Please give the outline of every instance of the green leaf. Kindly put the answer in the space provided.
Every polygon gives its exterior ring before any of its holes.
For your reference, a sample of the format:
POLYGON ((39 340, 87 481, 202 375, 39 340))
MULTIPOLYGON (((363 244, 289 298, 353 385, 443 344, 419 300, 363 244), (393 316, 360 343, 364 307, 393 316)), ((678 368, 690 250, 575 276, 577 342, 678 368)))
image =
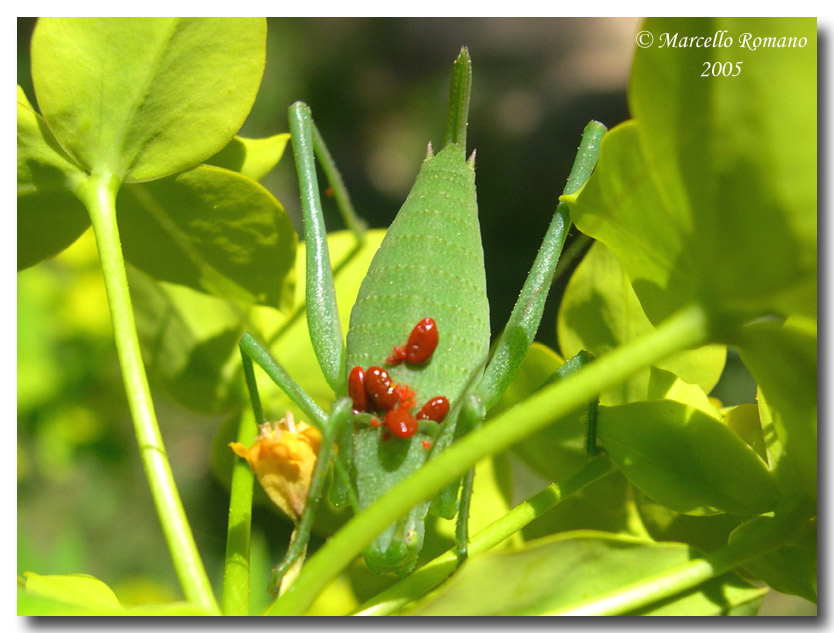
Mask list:
POLYGON ((746 403, 731 408, 723 412, 723 422, 751 447, 755 450, 765 463, 769 463, 766 446, 759 413, 759 407, 755 404, 746 403))
POLYGON ((32 595, 57 601, 67 605, 75 605, 85 607, 89 609, 120 609, 121 606, 117 597, 110 587, 100 580, 92 576, 84 574, 56 575, 41 575, 30 572, 24 572, 25 584, 25 592, 32 595))
POLYGON ((91 225, 85 209, 72 193, 76 185, 85 177, 84 173, 60 147, 41 116, 33 111, 18 86, 17 123, 17 258, 18 270, 24 269, 58 253, 75 241, 91 225), (22 94, 24 102, 20 101, 22 94))
POLYGON ((116 202, 125 255, 129 262, 157 279, 184 285, 247 304, 255 302, 288 312, 292 304, 297 236, 288 217, 279 202, 257 182, 237 173, 213 166, 200 166, 188 171, 156 181, 123 187, 116 202))
POLYGON ((711 36, 722 29, 736 37, 748 31, 758 36, 807 36, 807 47, 748 49, 739 46, 700 48, 645 47, 636 53, 629 93, 630 107, 635 120, 614 128, 604 139, 597 171, 577 198, 567 197, 576 226, 616 251, 651 322, 656 323, 691 301, 710 307, 714 316, 734 315, 734 321, 770 312, 814 315, 816 302, 816 19, 716 19, 649 20, 644 28, 657 36, 663 33, 711 36), (712 62, 743 64, 737 77, 700 77, 705 64, 712 62))
MULTIPOLYGON (((657 543, 596 532, 572 532, 528 543, 524 548, 511 552, 491 552, 468 561, 439 592, 407 615, 537 615, 566 611, 579 604, 585 604, 647 578, 657 577, 659 583, 699 555, 685 544, 657 543)), ((751 587, 734 574, 728 573, 699 587, 640 609, 623 609, 623 615, 719 615, 760 598, 766 590, 751 587)))
POLYGON ((697 409, 717 420, 721 420, 721 415, 717 408, 709 399, 704 391, 697 385, 690 384, 682 380, 670 372, 652 366, 650 373, 650 378, 646 396, 646 400, 671 400, 685 404, 697 409))
POLYGON ((226 147, 206 161, 209 164, 235 171, 255 180, 259 180, 272 170, 282 157, 290 136, 287 132, 266 138, 252 139, 235 136, 226 147))
MULTIPOLYGON (((602 243, 597 242, 591 248, 573 274, 566 288, 557 319, 557 326, 560 348, 567 358, 584 349, 598 357, 653 329, 616 255, 602 243)), ((682 352, 661 362, 658 366, 679 377, 685 382, 698 385, 708 394, 720 378, 726 356, 726 348, 721 345, 710 345, 694 350, 682 352)), ((611 405, 646 399, 649 386, 650 369, 633 375, 630 380, 615 388, 605 391, 599 399, 602 404, 611 405)))
POLYGON ((32 75, 38 102, 44 117, 62 145, 87 171, 114 174, 119 178, 134 181, 151 180, 192 167, 222 149, 240 128, 254 101, 264 67, 266 22, 263 18, 40 18, 32 38, 32 75))
MULTIPOLYGON (((783 593, 798 595, 816 604, 817 600, 817 522, 814 518, 802 529, 790 543, 756 558, 745 565, 745 570, 764 581, 774 589, 783 593)), ((759 517, 738 527, 730 536, 730 543, 742 539, 749 533, 756 529, 757 525, 774 521, 769 517, 759 517)))
POLYGON ((625 404, 614 407, 600 407, 597 422, 597 437, 599 443, 632 483, 650 497, 676 511, 684 513, 701 513, 719 510, 746 516, 758 514, 772 510, 780 499, 778 488, 770 472, 755 452, 721 422, 692 407, 669 400, 625 404))
POLYGON ((633 491, 641 523, 650 536, 657 541, 674 541, 686 543, 703 551, 712 551, 726 545, 731 532, 742 523, 743 519, 735 515, 725 513, 703 516, 698 516, 678 513, 651 499, 638 489, 633 491))
POLYGON ((136 322, 145 362, 151 376, 164 387, 175 400, 192 410, 207 414, 214 414, 240 408, 240 392, 233 384, 240 376, 240 358, 236 351, 244 328, 240 312, 227 302, 182 286, 157 282, 132 267, 129 271, 129 282, 135 305, 136 322))
POLYGON ((784 324, 771 323, 759 323, 746 326, 739 331, 738 342, 742 360, 758 383, 773 421, 776 434, 793 465, 798 468, 805 480, 807 494, 816 498, 817 464, 817 348, 816 321, 796 317, 787 320, 784 324))

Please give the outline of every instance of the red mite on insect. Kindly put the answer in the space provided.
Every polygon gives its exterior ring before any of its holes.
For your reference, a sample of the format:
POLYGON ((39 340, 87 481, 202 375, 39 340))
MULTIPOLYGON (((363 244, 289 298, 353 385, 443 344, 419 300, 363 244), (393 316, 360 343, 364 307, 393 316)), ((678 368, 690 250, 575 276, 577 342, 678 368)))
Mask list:
POLYGON ((413 329, 405 346, 395 346, 391 355, 385 361, 390 365, 395 365, 405 361, 410 364, 423 364, 430 359, 438 344, 438 335, 436 323, 431 317, 425 317, 413 329))
POLYGON ((406 409, 402 408, 397 408, 387 411, 385 419, 385 425, 392 434, 400 438, 407 438, 412 436, 417 430, 417 422, 413 414, 406 409))
POLYGON ((448 399, 444 396, 437 396, 425 403, 418 413, 416 417, 418 419, 432 420, 439 423, 443 421, 449 410, 449 404, 448 399))
POLYGON ((361 367, 357 366, 350 371, 348 381, 348 392, 353 402, 353 408, 355 412, 363 412, 368 410, 368 397, 365 382, 365 373, 361 367))
POLYGON ((364 382, 367 393, 370 400, 376 409, 381 410, 388 410, 393 408, 399 403, 399 397, 395 388, 387 371, 377 366, 368 367, 364 382))
MULTIPOLYGON (((425 403, 416 416, 411 411, 416 405, 416 394, 407 384, 395 384, 386 370, 380 367, 372 366, 365 370, 357 366, 350 371, 348 379, 348 392, 353 402, 354 413, 371 412, 385 412, 384 423, 387 430, 382 437, 383 441, 387 440, 391 434, 404 439, 412 436, 418 431, 418 420, 429 420, 441 423, 449 411, 449 402, 445 396, 436 396, 425 403)), ((395 346, 393 354, 385 360, 390 364, 397 364, 405 361, 411 364, 422 364, 430 359, 438 343, 438 335, 435 321, 430 317, 426 317, 414 327, 405 346, 395 346)), ((372 426, 379 427, 381 422, 375 416, 371 422, 372 426)), ((423 446, 428 450, 432 444, 424 439, 423 446)))

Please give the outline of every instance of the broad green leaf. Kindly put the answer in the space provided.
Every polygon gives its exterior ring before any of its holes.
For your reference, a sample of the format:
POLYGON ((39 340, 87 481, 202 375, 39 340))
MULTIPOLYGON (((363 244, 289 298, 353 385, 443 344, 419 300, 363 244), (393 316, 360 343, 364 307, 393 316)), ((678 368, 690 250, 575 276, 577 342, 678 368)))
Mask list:
POLYGON ((668 200, 689 216, 694 240, 686 245, 696 262, 703 293, 731 309, 815 314, 816 256, 817 23, 815 18, 715 18, 707 19, 660 19, 647 21, 644 28, 657 32, 711 35, 723 29, 739 40, 733 46, 677 49, 650 47, 636 54, 629 92, 630 110, 641 126, 641 145, 668 200), (764 45, 754 50, 740 44, 744 32, 760 38, 807 37, 805 45, 790 47, 764 45), (738 77, 701 77, 705 61, 742 63, 738 77))
POLYGON ((135 306, 136 322, 146 365, 154 381, 162 384, 173 398, 190 409, 207 414, 214 414, 240 407, 239 390, 233 381, 240 378, 240 359, 237 346, 244 329, 240 311, 225 301, 181 286, 155 281, 132 267, 129 271, 129 282, 135 306))
MULTIPOLYGON (((584 349, 598 357, 653 329, 616 255, 602 243, 597 242, 591 248, 573 274, 566 288, 557 319, 557 326, 560 348, 567 358, 584 349)), ((659 363, 659 367, 678 376, 685 382, 699 385, 707 394, 716 385, 723 369, 727 350, 721 345, 710 345, 695 350, 682 352, 659 363)), ((634 375, 630 380, 601 394, 601 404, 612 405, 646 399, 650 373, 649 369, 634 375)))
POLYGON ((265 138, 252 139, 235 136, 226 147, 205 162, 210 164, 238 172, 254 180, 259 180, 272 170, 282 157, 287 143, 290 137, 288 132, 265 138))
MULTIPOLYGON (((584 531, 568 533, 529 543, 523 548, 512 552, 491 552, 469 560, 435 595, 407 615, 538 615, 562 612, 651 577, 661 584, 698 555, 691 547, 675 543, 658 543, 596 532, 584 531)), ((735 608, 757 600, 766 590, 752 587, 730 572, 679 595, 639 609, 624 608, 622 615, 722 615, 735 608)))
MULTIPOLYGON (((816 604, 817 600, 817 532, 816 519, 812 519, 796 536, 792 542, 777 549, 760 556, 744 565, 746 570, 765 582, 774 589, 783 593, 798 595, 816 604)), ((745 535, 757 526, 774 520, 769 517, 759 517, 738 527, 730 536, 730 542, 744 538, 745 535)))
POLYGON ((75 605, 95 609, 103 608, 108 609, 117 609, 121 607, 118 599, 110 587, 100 580, 92 576, 84 574, 56 575, 41 575, 30 572, 24 572, 25 584, 25 592, 33 595, 58 601, 67 605, 75 605))
POLYGON ((109 173, 131 181, 151 180, 192 167, 222 149, 240 128, 254 101, 263 71, 265 59, 266 20, 260 18, 40 18, 32 38, 32 75, 38 102, 46 121, 65 150, 90 172, 109 173))
POLYGON ((759 406, 747 403, 736 406, 723 411, 723 422, 749 445, 762 459, 765 463, 769 463, 759 412, 759 406))
POLYGON ((597 436, 599 443, 631 482, 651 498, 678 512, 698 514, 718 510, 746 516, 758 514, 772 510, 779 500, 779 492, 771 473, 755 452, 721 422, 692 407, 671 400, 660 400, 600 408, 597 423, 597 436))
POLYGON ((668 371, 652 367, 650 373, 650 378, 645 399, 650 400, 671 400, 691 406, 718 420, 722 419, 721 413, 709 399, 704 391, 697 385, 687 383, 668 371))
POLYGON ((705 551, 713 551, 725 545, 732 531, 742 523, 743 519, 735 515, 724 513, 702 516, 697 516, 679 513, 649 498, 637 488, 634 492, 636 506, 643 526, 650 536, 657 541, 671 541, 682 542, 705 551))
POLYGON ((127 609, 118 604, 110 606, 104 605, 98 606, 86 604, 69 604, 61 600, 46 596, 19 590, 17 604, 17 616, 106 616, 113 617, 136 616, 213 616, 217 614, 197 605, 183 602, 141 605, 127 609))
POLYGON ((28 103, 20 101, 22 93, 18 86, 17 127, 17 261, 18 270, 26 268, 56 254, 74 242, 90 224, 86 211, 71 192, 86 175, 60 147, 41 116, 33 111, 28 103))
POLYGON ((773 420, 775 432, 791 461, 801 472, 805 480, 808 492, 812 497, 816 497, 817 461, 817 345, 816 321, 798 318, 788 319, 784 324, 770 323, 759 323, 742 328, 738 333, 741 358, 757 382, 766 399, 773 420))
POLYGON ((780 414, 770 406, 760 386, 756 394, 760 421, 766 450, 768 464, 785 496, 789 498, 809 498, 809 485, 800 467, 786 450, 777 430, 777 423, 782 424, 780 414))
POLYGON ((292 304, 293 276, 297 236, 288 217, 278 201, 257 182, 235 172, 212 166, 201 166, 161 180, 122 187, 117 201, 117 209, 125 255, 128 261, 155 278, 184 285, 247 304, 256 302, 288 312, 292 304))
POLYGON ((618 255, 650 320, 655 324, 679 308, 694 301, 709 307, 716 316, 731 314, 735 320, 770 312, 809 314, 815 313, 816 273, 816 25, 815 19, 717 19, 649 20, 644 28, 659 37, 662 33, 711 36, 723 29, 737 38, 747 31, 758 36, 791 36, 808 38, 805 47, 747 49, 740 46, 687 48, 651 47, 637 51, 629 91, 629 104, 635 120, 614 128, 604 139, 597 171, 578 197, 569 197, 572 217, 580 229, 606 244, 618 255), (705 65, 712 62, 743 63, 737 77, 699 77, 705 65))
POLYGON ((637 536, 646 533, 640 522, 630 485, 621 472, 615 471, 581 489, 535 520, 523 529, 524 540, 531 540, 571 530, 583 530, 588 529, 637 536))
POLYGON ((17 103, 25 106, 31 110, 36 109, 32 105, 25 93, 22 87, 18 83, 17 88, 17 103))

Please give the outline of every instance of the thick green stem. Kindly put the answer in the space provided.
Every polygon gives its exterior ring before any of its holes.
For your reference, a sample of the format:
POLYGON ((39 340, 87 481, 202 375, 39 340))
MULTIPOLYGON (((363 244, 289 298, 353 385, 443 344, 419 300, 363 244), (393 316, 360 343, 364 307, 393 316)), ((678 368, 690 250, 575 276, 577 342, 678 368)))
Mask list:
MULTIPOLYGON (((611 472, 613 468, 612 463, 606 457, 598 457, 589 461, 577 472, 559 484, 552 484, 520 504, 473 536, 469 545, 469 551, 473 556, 491 549, 549 510, 586 486, 611 472)), ((356 611, 353 615, 378 616, 391 614, 415 599, 425 594, 452 574, 459 564, 454 547, 443 553, 404 579, 375 596, 356 611)))
MULTIPOLYGON (((247 461, 234 459, 232 470, 229 513, 221 606, 224 615, 235 616, 249 615, 251 518, 254 487, 254 474, 247 461)), ((252 360, 241 348, 241 356, 244 375, 252 405, 252 411, 241 413, 236 441, 248 446, 257 433, 258 426, 264 423, 263 412, 257 388, 252 360)))
POLYGON ((376 502, 351 520, 313 556, 289 591, 271 606, 269 614, 301 615, 322 590, 385 528, 422 500, 429 498, 444 486, 458 478, 481 458, 499 452, 583 406, 601 391, 676 352, 705 344, 710 338, 708 319, 700 306, 692 306, 674 315, 650 333, 601 357, 581 370, 531 396, 523 403, 507 411, 490 423, 468 435, 384 495, 376 502))
POLYGON ((137 335, 116 217, 115 200, 120 182, 110 174, 93 174, 80 185, 76 193, 88 210, 96 238, 109 304, 117 352, 140 453, 155 505, 183 592, 187 600, 216 612, 218 608, 179 496, 165 450, 153 406, 137 335))

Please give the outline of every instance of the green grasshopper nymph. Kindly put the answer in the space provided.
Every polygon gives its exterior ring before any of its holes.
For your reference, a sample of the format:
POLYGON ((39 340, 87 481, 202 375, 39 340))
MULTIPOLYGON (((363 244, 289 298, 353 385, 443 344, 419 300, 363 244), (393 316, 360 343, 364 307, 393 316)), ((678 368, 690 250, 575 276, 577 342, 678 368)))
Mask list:
MULTIPOLYGON (((307 253, 307 310, 310 335, 320 367, 336 398, 330 415, 321 410, 257 340, 247 334, 241 341, 244 368, 256 412, 261 409, 251 373, 253 359, 293 399, 323 436, 306 503, 286 557, 272 574, 276 584, 305 549, 314 513, 321 498, 329 466, 336 465, 330 498, 360 511, 482 421, 511 382, 536 334, 547 294, 570 224, 566 206, 559 204, 509 321, 490 353, 489 309, 476 197, 474 153, 467 157, 466 133, 471 85, 471 61, 465 47, 454 63, 445 139, 440 151, 429 150, 412 189, 374 257, 351 312, 345 347, 342 339, 313 157, 318 155, 344 216, 356 222, 340 180, 306 105, 297 103, 290 107, 290 129, 300 188, 307 253)), ((431 501, 423 502, 380 533, 364 554, 369 569, 403 575, 413 570, 423 543, 424 523, 429 510, 449 519, 458 514, 458 558, 466 556, 466 526, 473 471, 462 482, 441 492, 431 501)), ((577 191, 592 173, 605 127, 594 121, 587 126, 565 192, 577 191)))

